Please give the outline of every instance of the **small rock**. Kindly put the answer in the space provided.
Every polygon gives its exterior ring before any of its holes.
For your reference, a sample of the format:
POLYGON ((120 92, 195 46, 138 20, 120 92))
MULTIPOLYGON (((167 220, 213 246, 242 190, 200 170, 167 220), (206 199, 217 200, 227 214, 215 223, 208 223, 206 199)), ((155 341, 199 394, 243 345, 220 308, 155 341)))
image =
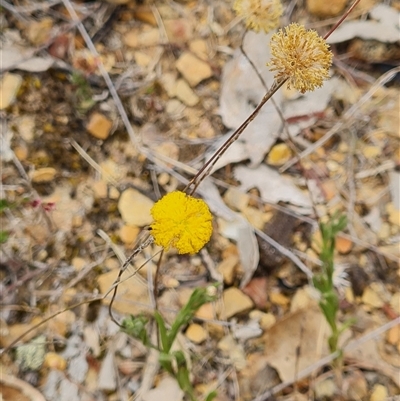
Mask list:
POLYGON ((196 55, 196 56, 205 61, 208 59, 208 48, 207 43, 205 40, 201 39, 197 39, 190 42, 189 47, 190 51, 196 55))
POLYGON ((27 158, 29 153, 28 148, 27 146, 23 144, 24 145, 17 145, 14 149, 15 156, 16 156, 18 160, 23 161, 25 161, 27 158))
POLYGON ((207 118, 203 117, 202 117, 198 125, 195 130, 197 138, 205 138, 207 139, 214 138, 216 134, 215 130, 211 123, 207 118))
POLYGON ((134 54, 134 58, 137 65, 142 67, 146 67, 150 64, 152 60, 151 56, 141 51, 136 51, 134 54))
POLYGON ((247 207, 250 197, 248 194, 241 191, 234 187, 230 187, 226 192, 224 195, 224 199, 228 206, 229 206, 235 210, 240 211, 242 211, 247 207))
POLYGON ((10 106, 15 100, 18 91, 22 83, 22 77, 19 75, 10 73, 6 73, 3 77, 0 82, 0 111, 10 106))
POLYGON ((186 337, 191 341, 197 344, 199 344, 206 340, 208 336, 207 332, 201 325, 197 324, 192 324, 187 328, 186 333, 186 337))
POLYGON ((129 225, 123 225, 119 231, 119 236, 123 243, 127 245, 131 245, 135 242, 140 231, 140 228, 135 226, 129 225))
POLYGON ((328 2, 317 0, 307 0, 306 5, 307 3, 307 8, 310 13, 314 15, 322 18, 331 17, 337 15, 343 11, 347 3, 347 0, 332 0, 328 2))
POLYGON ((394 345, 400 343, 400 326, 398 325, 394 327, 393 327, 387 332, 386 339, 389 344, 394 345))
POLYGON ((98 139, 103 140, 107 139, 110 133, 112 126, 112 122, 107 118, 103 115, 95 111, 91 116, 86 128, 89 133, 94 137, 98 139))
POLYGON ((239 259, 238 255, 234 255, 232 254, 223 260, 217 267, 217 271, 222 274, 223 278, 225 284, 230 285, 232 285, 234 281, 236 273, 236 268, 238 264, 239 260, 239 259))
POLYGON ((100 180, 102 181, 97 181, 92 184, 92 188, 94 193, 95 198, 100 199, 106 199, 108 194, 108 190, 106 181, 100 180))
POLYGON ((173 43, 179 44, 183 44, 189 41, 193 34, 192 23, 188 19, 181 18, 177 19, 171 19, 163 21, 164 25, 169 41, 173 43))
POLYGON ((49 17, 45 17, 39 21, 33 21, 29 22, 26 31, 26 35, 28 39, 33 45, 38 46, 45 44, 49 40, 52 27, 53 27, 53 19, 49 17))
POLYGON ((166 109, 167 114, 174 118, 178 118, 182 113, 185 109, 185 105, 180 102, 180 101, 176 99, 172 99, 168 101, 167 100, 166 109))
POLYGON ((215 319, 215 308, 213 304, 211 303, 206 303, 199 308, 195 314, 196 317, 205 320, 211 320, 215 319))
POLYGON ((391 202, 386 205, 386 210, 388 214, 388 221, 392 224, 398 226, 400 226, 400 210, 396 210, 393 203, 391 202))
POLYGON ((224 315, 226 319, 228 319, 237 314, 242 313, 247 311, 253 307, 253 303, 250 297, 249 297, 237 288, 231 287, 224 291, 223 293, 224 311, 224 315))
POLYGON ((123 221, 127 224, 136 226, 141 227, 148 225, 152 222, 152 217, 149 210, 153 207, 154 203, 153 201, 142 194, 138 191, 132 188, 129 188, 122 193, 119 200, 118 205, 118 209, 122 217, 123 221))
POLYGON ((388 399, 388 391, 386 387, 380 384, 375 384, 372 390, 372 392, 370 397, 370 401, 384 401, 388 399))
POLYGON ((248 206, 243 209, 242 213, 251 224, 251 225, 257 229, 262 230, 264 227, 266 220, 267 222, 268 216, 264 212, 256 208, 249 206, 248 206))
POLYGON ((175 93, 177 98, 181 101, 188 106, 194 106, 199 102, 199 98, 193 91, 184 79, 179 79, 176 84, 175 93))
MULTIPOLYGON (((179 158, 179 147, 174 142, 170 141, 166 141, 161 144, 153 148, 159 154, 166 156, 171 159, 176 160, 180 159, 179 158)), ((169 163, 165 163, 170 167, 172 167, 173 166, 169 163)))
POLYGON ((394 311, 399 315, 400 315, 400 292, 394 293, 390 301, 390 304, 394 311))
POLYGON ((371 145, 367 145, 363 147, 362 152, 365 158, 370 159, 374 159, 380 155, 381 153, 382 155, 382 150, 380 147, 371 145))
POLYGON ((325 180, 325 181, 321 183, 321 187, 323 194, 323 195, 327 201, 328 201, 332 200, 336 195, 337 197, 338 192, 336 184, 333 180, 325 180))
POLYGON ((134 8, 133 13, 135 19, 149 24, 155 27, 157 26, 157 21, 151 8, 151 6, 147 5, 138 5, 136 4, 134 8))
POLYGON ((43 365, 48 368, 62 371, 66 370, 67 362, 63 357, 56 353, 52 352, 48 352, 45 356, 43 365))
POLYGON ((225 356, 229 357, 236 369, 241 370, 246 367, 246 355, 242 346, 242 345, 237 343, 231 334, 229 334, 220 340, 217 345, 218 349, 222 351, 225 356))
POLYGON ((270 151, 267 158, 267 162, 269 165, 276 166, 280 166, 286 163, 292 156, 292 152, 290 148, 285 144, 287 143, 282 143, 275 145, 270 151))
POLYGON ((292 298, 290 308, 290 310, 292 313, 298 310, 300 310, 309 307, 310 305, 314 305, 316 302, 317 297, 313 298, 312 293, 313 289, 315 292, 315 288, 312 288, 308 286, 306 286, 302 288, 298 289, 292 298))
POLYGON ((113 200, 117 200, 120 196, 120 191, 119 193, 118 189, 113 186, 111 186, 109 190, 109 198, 113 200))
POLYGON ((18 119, 17 128, 20 135, 26 142, 30 143, 34 139, 35 127, 35 121, 33 116, 29 115, 23 115, 18 119))
POLYGON ((36 183, 40 183, 51 182, 54 178, 57 172, 54 168, 50 167, 44 167, 46 168, 41 168, 37 170, 32 171, 30 175, 32 182, 36 183))
POLYGON ((86 260, 80 257, 74 257, 71 262, 72 265, 76 271, 81 271, 87 264, 86 260))
POLYGON ((263 314, 260 319, 260 326, 263 330, 267 330, 273 326, 276 322, 276 317, 271 313, 263 313, 263 314))
POLYGON ((319 381, 315 386, 314 391, 315 399, 321 400, 326 398, 330 399, 334 394, 336 390, 336 386, 333 380, 331 379, 326 379, 328 380, 319 381))
POLYGON ((160 43, 160 37, 158 28, 149 27, 145 27, 140 33, 136 28, 130 31, 125 35, 124 40, 125 44, 130 47, 135 48, 143 48, 155 46, 160 43))
POLYGON ((157 387, 150 390, 145 393, 142 397, 143 401, 161 401, 159 400, 168 401, 182 401, 184 396, 183 392, 180 388, 176 380, 173 377, 165 376, 159 383, 157 387))
POLYGON ((201 60, 189 52, 184 52, 176 62, 176 67, 178 70, 188 82, 190 86, 194 87, 198 84, 203 80, 212 77, 212 72, 211 68, 208 63, 201 60))
POLYGON ((111 391, 115 390, 117 385, 117 381, 114 363, 115 356, 113 350, 109 349, 105 357, 102 362, 98 377, 98 389, 105 391, 111 391))
POLYGON ((244 293, 250 297, 255 304, 257 308, 262 310, 266 307, 268 294, 267 289, 267 277, 254 277, 250 281, 243 290, 244 293))
POLYGON ((341 254, 347 254, 351 251, 353 246, 353 243, 350 239, 342 237, 343 236, 338 235, 335 242, 335 249, 341 254))
POLYGON ((362 297, 362 303, 369 306, 373 308, 381 308, 384 304, 384 302, 379 295, 371 285, 365 289, 363 294, 362 297))
POLYGON ((290 303, 290 299, 284 295, 280 292, 271 292, 269 295, 270 302, 276 305, 282 306, 286 306, 290 303))
POLYGON ((368 393, 368 385, 364 374, 357 370, 352 372, 349 376, 345 378, 343 387, 347 389, 347 395, 348 399, 353 400, 360 400, 365 399, 368 393))

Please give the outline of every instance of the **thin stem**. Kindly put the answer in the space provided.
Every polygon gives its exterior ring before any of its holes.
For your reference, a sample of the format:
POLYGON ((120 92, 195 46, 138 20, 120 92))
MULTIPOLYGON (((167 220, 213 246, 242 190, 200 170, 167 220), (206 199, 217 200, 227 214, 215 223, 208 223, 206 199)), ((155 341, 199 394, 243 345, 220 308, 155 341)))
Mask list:
POLYGON ((325 40, 337 29, 348 16, 353 10, 361 0, 356 0, 344 14, 338 21, 324 37, 325 40))
POLYGON ((202 180, 206 178, 210 172, 212 168, 226 151, 240 136, 247 127, 255 118, 258 114, 264 105, 277 91, 287 80, 287 79, 279 81, 275 81, 272 86, 269 90, 264 96, 260 102, 251 114, 236 130, 224 143, 212 156, 189 182, 185 188, 183 192, 189 191, 188 194, 191 195, 195 192, 202 180))

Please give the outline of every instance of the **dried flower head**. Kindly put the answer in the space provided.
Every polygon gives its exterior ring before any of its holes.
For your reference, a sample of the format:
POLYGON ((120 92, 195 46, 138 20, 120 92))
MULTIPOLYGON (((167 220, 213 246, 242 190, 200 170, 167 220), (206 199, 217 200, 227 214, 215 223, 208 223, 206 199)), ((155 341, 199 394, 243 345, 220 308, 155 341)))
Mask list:
POLYGON ((152 233, 156 244, 165 248, 175 247, 180 254, 190 253, 192 254, 198 252, 210 239, 212 232, 212 216, 207 205, 203 200, 197 199, 180 191, 174 191, 166 195, 157 202, 150 211, 154 221, 151 225, 152 233))
POLYGON ((283 9, 280 0, 236 0, 233 7, 237 15, 244 18, 247 28, 252 29, 257 32, 263 30, 267 33, 278 26, 280 17, 283 13, 283 9))
POLYGON ((305 27, 296 23, 292 23, 272 36, 270 44, 272 57, 270 62, 266 65, 272 66, 271 71, 277 71, 275 78, 279 81, 288 79, 288 85, 289 89, 293 87, 302 93, 313 90, 318 87, 322 86, 324 80, 329 77, 329 69, 332 63, 332 54, 326 41, 313 30, 306 30, 305 27))

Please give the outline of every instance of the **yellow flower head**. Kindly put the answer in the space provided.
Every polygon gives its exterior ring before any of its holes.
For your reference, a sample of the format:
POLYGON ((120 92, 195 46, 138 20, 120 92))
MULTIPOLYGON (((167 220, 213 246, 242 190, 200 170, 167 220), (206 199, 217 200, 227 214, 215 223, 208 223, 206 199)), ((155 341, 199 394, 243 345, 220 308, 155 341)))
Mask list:
POLYGON ((247 28, 252 29, 257 32, 263 30, 267 33, 278 26, 280 17, 283 13, 283 9, 280 0, 236 0, 233 7, 237 15, 244 18, 247 28))
POLYGON ((313 30, 306 30, 305 27, 296 23, 292 23, 272 36, 270 44, 272 57, 270 62, 266 64, 272 67, 270 71, 277 71, 275 77, 278 81, 288 79, 288 85, 289 89, 293 87, 302 93, 313 90, 318 87, 322 86, 324 80, 329 77, 329 69, 332 63, 332 54, 326 41, 313 30))
POLYGON ((207 205, 203 200, 197 199, 180 191, 174 191, 161 198, 151 209, 151 214, 154 220, 151 225, 152 233, 156 244, 167 249, 171 246, 177 248, 179 254, 196 253, 209 241, 212 233, 212 216, 207 205))

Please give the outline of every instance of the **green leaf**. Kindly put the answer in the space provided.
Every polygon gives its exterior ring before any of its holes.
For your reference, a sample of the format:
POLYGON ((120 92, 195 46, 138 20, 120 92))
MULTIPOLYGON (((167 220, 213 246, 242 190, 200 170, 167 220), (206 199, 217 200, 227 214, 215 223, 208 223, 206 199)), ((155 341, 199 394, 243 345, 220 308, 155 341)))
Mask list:
POLYGON ((155 311, 154 317, 157 323, 159 330, 162 349, 162 351, 166 352, 167 353, 169 352, 173 342, 174 341, 170 342, 168 332, 164 321, 162 316, 161 315, 158 311, 155 311))
POLYGON ((136 317, 132 316, 123 320, 122 325, 122 330, 132 337, 138 339, 146 346, 152 346, 148 337, 147 332, 146 326, 148 322, 147 318, 143 316, 136 317))
POLYGON ((0 244, 2 244, 6 242, 7 242, 7 241, 9 237, 9 233, 6 231, 0 231, 0 244))

